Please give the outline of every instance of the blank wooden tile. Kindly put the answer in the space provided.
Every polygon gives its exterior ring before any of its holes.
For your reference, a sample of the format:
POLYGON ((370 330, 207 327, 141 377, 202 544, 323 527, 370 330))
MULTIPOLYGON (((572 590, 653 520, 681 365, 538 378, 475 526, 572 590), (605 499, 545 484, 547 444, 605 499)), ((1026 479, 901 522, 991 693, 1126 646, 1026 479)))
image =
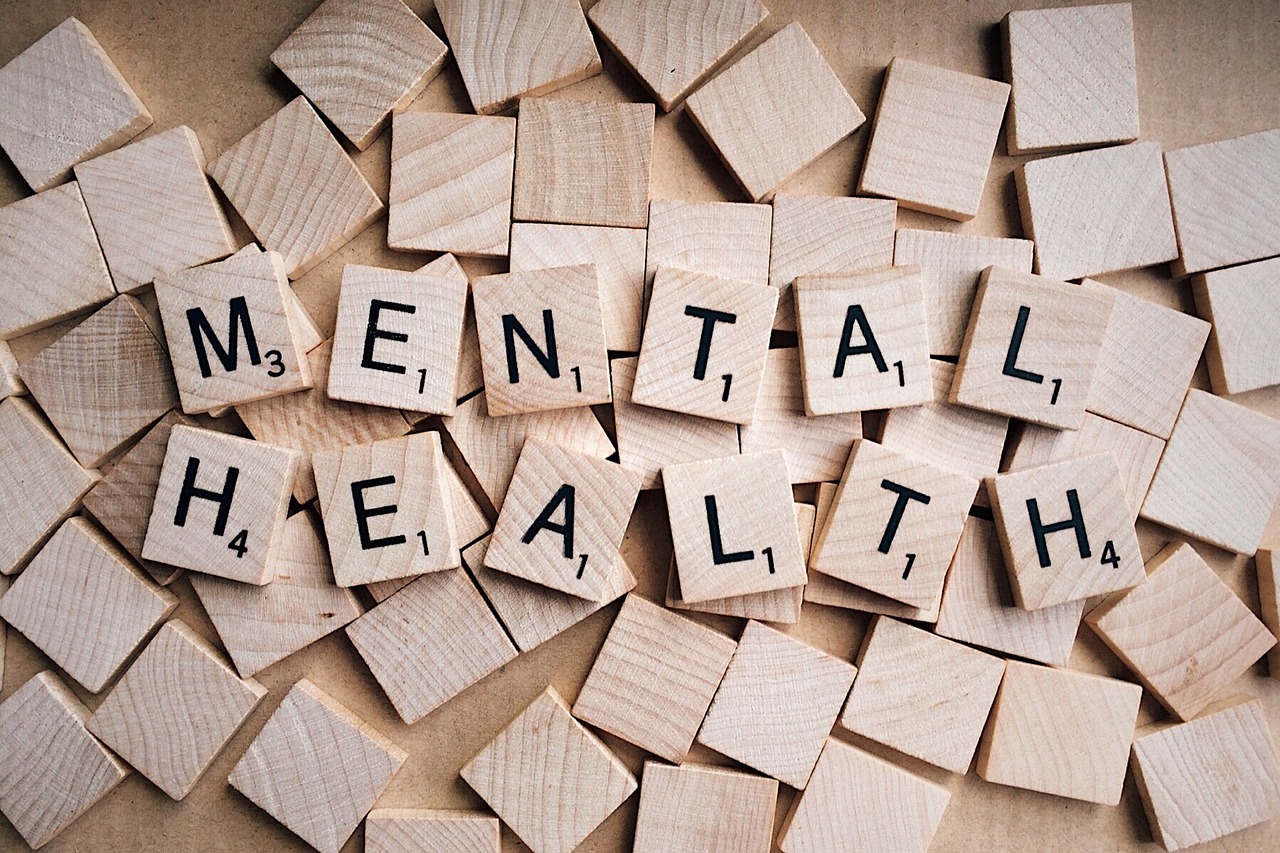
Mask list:
POLYGON ((511 118, 420 112, 416 111, 397 114, 393 121, 388 233, 388 246, 397 250, 444 251, 466 256, 502 257, 508 252, 517 121, 511 118))
POLYGON ((955 357, 959 355, 982 271, 991 265, 1021 273, 1032 273, 1034 243, 1028 240, 927 230, 901 229, 896 232, 893 264, 900 266, 921 266, 924 289, 930 355, 955 357))
POLYGON ((1256 551, 1280 491, 1280 421, 1195 388, 1189 392, 1142 507, 1141 516, 1237 553, 1251 554, 1256 551))
POLYGON ((1280 220, 1280 192, 1276 166, 1280 159, 1280 127, 1243 136, 1166 152, 1165 165, 1178 239, 1179 256, 1173 267, 1175 274, 1182 275, 1265 258, 1280 253, 1280 240, 1276 227, 1280 220))
POLYGON ((676 200, 654 200, 650 206, 645 278, 647 288, 651 288, 658 268, 671 267, 721 278, 761 285, 769 284, 770 247, 773 206, 727 202, 692 202, 676 200))
POLYGON ((632 594, 626 598, 574 704, 573 716, 675 764, 684 761, 737 645, 722 634, 632 594))
MULTIPOLYGON (((1280 573, 1276 569, 1275 549, 1260 549, 1256 555, 1260 605, 1259 613, 1263 622, 1273 635, 1280 638, 1280 573)), ((1268 674, 1274 679, 1280 679, 1280 646, 1275 646, 1267 653, 1268 665, 1268 674)))
POLYGON ((9 339, 46 326, 113 298, 116 294, 78 185, 75 181, 0 208, 0 277, 10 283, 0 294, 0 338, 9 339))
POLYGON ((1212 324, 1205 353, 1210 382, 1215 392, 1221 394, 1235 394, 1280 383, 1280 358, 1271 343, 1280 329, 1280 289, 1273 285, 1280 273, 1280 258, 1205 273, 1192 281, 1197 313, 1212 324))
POLYGON ((500 825, 497 818, 481 812, 421 809, 384 809, 373 809, 366 819, 365 842, 366 853, 500 853, 500 825))
POLYGON ((35 675, 0 704, 0 811, 33 849, 43 846, 118 785, 132 771, 84 728, 91 713, 51 670, 35 675))
POLYGON ((580 6, 573 0, 440 0, 437 9, 475 113, 482 115, 504 112, 514 107, 518 99, 547 93, 600 73, 601 61, 580 6))
POLYGON ((43 191, 63 181, 76 163, 118 147, 151 125, 152 117, 88 28, 74 17, 68 18, 0 69, 0 112, 7 118, 0 132, 0 145, 33 190, 43 191))
POLYGON ((293 686, 229 775, 229 784, 321 853, 338 853, 409 755, 405 751, 304 678, 293 686))
POLYGON ((1210 841, 1269 820, 1280 814, 1280 768, 1262 704, 1256 699, 1240 696, 1194 721, 1170 726, 1158 725, 1138 730, 1133 743, 1131 761, 1138 790, 1155 840, 1167 850, 1176 850, 1210 841))
POLYGON ((962 221, 972 219, 977 213, 1010 90, 1010 85, 898 57, 893 58, 886 72, 867 153, 857 192, 894 198, 900 206, 962 221))
POLYGON ((1042 277, 992 267, 983 273, 966 334, 950 398, 952 402, 1060 429, 1079 429, 1108 328, 1111 301, 1091 290, 1042 277))
POLYGON ((0 573, 12 574, 22 568, 65 518, 75 511, 84 495, 99 481, 98 472, 82 468, 68 451, 48 424, 24 398, 12 398, 0 403, 0 573))
POLYGON ((91 693, 99 693, 165 618, 178 606, 176 597, 144 577, 140 569, 105 534, 81 517, 68 520, 41 550, 0 601, 0 616, 91 693))
POLYGON ((564 700, 550 687, 500 732, 495 739, 461 769, 461 776, 534 853, 569 853, 622 804, 638 787, 635 779, 622 763, 601 741, 573 719, 564 700))
POLYGON ((749 621, 699 734, 698 742, 797 789, 804 789, 828 735, 847 696, 856 671, 854 666, 754 621, 749 621))
POLYGON ((967 773, 1005 670, 1004 660, 886 617, 875 617, 857 659, 858 674, 840 719, 843 728, 955 773, 967 773))
POLYGON ((472 288, 489 415, 495 416, 608 403, 611 398, 599 283, 594 265, 586 264, 488 276, 478 279, 472 288))
POLYGON ((640 803, 633 850, 637 853, 768 853, 771 848, 778 784, 776 780, 705 765, 688 765, 673 767, 649 760, 644 767, 641 783, 640 803))
POLYGON ((439 73, 448 55, 448 48, 401 0, 374 0, 368 3, 351 0, 326 0, 271 53, 271 60, 360 151, 366 149, 383 129, 390 114, 409 105, 439 73))
POLYGON ((1084 673, 1009 661, 979 753, 977 775, 990 782, 1106 805, 1118 805, 1142 690, 1138 685, 1084 673))
POLYGON ((858 129, 866 118, 800 24, 792 22, 687 98, 687 112, 729 168, 750 199, 756 201, 767 198, 787 179, 858 129))
POLYGON ((1012 86, 1008 131, 1008 153, 1016 154, 1132 141, 1139 136, 1138 88, 1131 4, 1118 4, 1009 12, 1002 22, 1006 69, 1012 86))
POLYGON ((670 466, 663 470, 666 499, 682 598, 691 603, 799 586, 805 584, 805 563, 796 534, 790 484, 787 477, 784 454, 779 450, 774 450, 670 466))
POLYGON ((950 801, 949 790, 866 752, 833 739, 828 739, 806 790, 796 799, 784 825, 778 847, 786 853, 872 853, 883 850, 925 853, 950 801))
POLYGON ((184 124, 76 165, 75 174, 117 291, 135 293, 149 285, 158 275, 172 273, 226 256, 237 248, 226 218, 204 174, 206 159, 195 133, 184 124))
POLYGON ((512 215, 515 220, 572 224, 641 228, 647 226, 654 120, 653 105, 546 98, 525 98, 521 100, 517 137, 512 215))
POLYGON ((143 558, 259 586, 271 581, 271 556, 285 522, 298 462, 298 451, 179 424, 171 430, 143 548, 143 558))
POLYGON ((836 276, 800 277, 793 285, 800 350, 806 411, 813 416, 923 404, 932 399, 928 344, 925 334, 925 308, 920 267, 905 267, 836 276))
POLYGON ((382 214, 385 207, 305 98, 300 95, 207 165, 207 170, 265 248, 283 255, 289 278, 299 278, 355 236, 382 214))
POLYGON ((17 363, 7 342, 0 340, 0 400, 13 396, 20 396, 26 393, 26 387, 20 375, 17 363))

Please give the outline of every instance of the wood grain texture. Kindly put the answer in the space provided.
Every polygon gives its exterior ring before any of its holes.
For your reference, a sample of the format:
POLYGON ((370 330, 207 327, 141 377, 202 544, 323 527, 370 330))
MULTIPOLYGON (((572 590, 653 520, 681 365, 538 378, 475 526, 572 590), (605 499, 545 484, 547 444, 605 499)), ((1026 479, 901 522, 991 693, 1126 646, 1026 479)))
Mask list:
POLYGON ((1280 289, 1273 285, 1280 273, 1280 258, 1207 273, 1196 277, 1192 283, 1197 313, 1212 324, 1205 353, 1211 387, 1219 394, 1234 394, 1280 384, 1280 360, 1275 349, 1268 345, 1280 329, 1280 289))
POLYGON ((633 850, 637 853, 768 853, 771 848, 778 784, 775 780, 710 766, 689 764, 677 768, 647 760, 642 775, 639 811, 633 850))
POLYGON ((761 285, 769 284, 770 248, 773 206, 728 202, 697 202, 655 199, 650 205, 645 277, 647 289, 651 288, 657 271, 666 266, 721 278, 761 285))
POLYGON ((497 818, 481 812, 422 809, 396 809, 382 808, 372 810, 366 819, 365 846, 366 853, 500 853, 500 825, 497 818))
POLYGON ((25 394, 27 389, 20 375, 17 363, 7 342, 0 340, 0 401, 12 396, 20 396, 25 394))
MULTIPOLYGON (((5 651, 7 632, 3 620, 0 620, 0 690, 2 690, 4 685, 4 667, 5 651)), ((2 599, 4 594, 8 591, 10 584, 10 579, 4 575, 0 575, 0 599, 2 599)))
MULTIPOLYGON (((1280 638, 1280 572, 1278 572, 1274 549, 1259 549, 1256 555, 1256 568, 1258 575, 1259 599, 1259 614, 1264 624, 1274 637, 1280 638)), ((1268 674, 1274 679, 1280 679, 1280 645, 1271 648, 1267 655, 1268 663, 1268 674)))

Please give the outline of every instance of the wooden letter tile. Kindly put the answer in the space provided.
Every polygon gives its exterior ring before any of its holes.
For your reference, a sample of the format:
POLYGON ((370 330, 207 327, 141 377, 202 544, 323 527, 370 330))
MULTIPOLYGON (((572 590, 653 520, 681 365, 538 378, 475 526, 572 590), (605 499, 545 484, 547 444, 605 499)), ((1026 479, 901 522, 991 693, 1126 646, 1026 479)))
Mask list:
POLYGON ((1195 278, 1192 284, 1198 313, 1212 324, 1206 355, 1209 377, 1214 391, 1220 394, 1233 394, 1280 384, 1280 353, 1271 343, 1280 332, 1280 289, 1274 285, 1280 275, 1280 258, 1211 272, 1195 278))
POLYGON ((634 847, 634 853, 770 853, 778 787, 776 780, 705 765, 670 766, 650 760, 644 765, 634 847))
POLYGON ((773 209, 771 205, 724 202, 692 202, 673 200, 654 200, 650 205, 646 266, 646 287, 651 288, 658 268, 671 267, 721 278, 762 285, 769 284, 770 245, 773 209))
POLYGON ((500 853, 500 824, 496 817, 480 812, 416 809, 373 809, 366 818, 365 853, 500 853))
MULTIPOLYGON (((1275 637, 1280 638, 1280 574, 1275 555, 1275 549, 1260 549, 1256 555, 1256 566, 1258 578, 1261 620, 1275 637)), ((1267 656, 1269 675, 1274 679, 1280 679, 1280 645, 1272 647, 1267 656)))

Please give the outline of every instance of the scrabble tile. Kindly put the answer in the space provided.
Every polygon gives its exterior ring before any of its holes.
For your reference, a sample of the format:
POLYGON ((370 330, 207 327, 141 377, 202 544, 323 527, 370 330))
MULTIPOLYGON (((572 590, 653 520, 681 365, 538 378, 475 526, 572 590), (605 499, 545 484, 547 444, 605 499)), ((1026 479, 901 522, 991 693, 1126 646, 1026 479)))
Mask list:
POLYGON ((987 267, 992 266, 1028 274, 1032 272, 1034 244, 1028 240, 927 230, 901 229, 896 232, 893 263, 899 266, 920 265, 924 284, 927 331, 931 355, 957 357, 960 352, 981 274, 987 267))
POLYGON ((113 298, 116 294, 78 185, 75 181, 0 208, 0 277, 9 283, 0 294, 0 339, 13 338, 44 327, 113 298))
POLYGON ((525 442, 495 528, 485 566, 582 598, 602 602, 614 565, 621 560, 620 548, 640 486, 641 474, 616 464, 533 437, 525 442))
POLYGON ((84 728, 91 713, 51 670, 35 675, 0 705, 0 811, 33 849, 43 846, 111 791, 130 773, 130 769, 84 728))
POLYGON ((429 432, 317 453, 313 458, 318 494, 337 585, 347 587, 453 569, 461 564, 449 490, 444 469, 446 465, 438 433, 429 432))
POLYGON ((283 255, 288 276, 297 279, 354 237, 383 213, 384 206, 306 99, 300 95, 207 165, 207 170, 265 248, 283 255))
POLYGON ((1252 554, 1256 551, 1276 500, 1280 495, 1280 421, 1211 394, 1194 389, 1189 392, 1142 507, 1142 517, 1239 554, 1252 554))
POLYGON ((236 248, 228 221, 204 174, 206 160, 196 134, 184 124, 76 165, 74 172, 117 291, 135 293, 146 287, 159 275, 172 273, 230 255, 236 248))
POLYGON ((714 3, 703 0, 645 0, 637 3, 625 0, 605 0, 590 9, 588 17, 602 39, 640 80, 664 111, 670 112, 713 73, 723 66, 724 61, 758 29, 768 15, 768 10, 757 0, 734 0, 728 3, 714 3))
POLYGON ((0 340, 0 401, 11 396, 20 396, 25 394, 27 389, 20 375, 17 363, 7 342, 0 340))
POLYGON ((775 780, 705 765, 674 767, 648 760, 644 765, 634 846, 635 853, 768 853, 771 848, 778 784, 775 780))
POLYGON ((366 853, 405 853, 410 850, 425 853, 500 853, 500 825, 497 818, 481 812, 421 809, 384 809, 373 809, 366 818, 365 847, 366 853))
POLYGON ((443 472, 447 490, 451 501, 456 536, 460 549, 474 543, 490 533, 493 526, 486 512, 468 485, 464 484, 455 466, 447 457, 443 472))
POLYGON ((51 188, 65 179, 75 164, 101 153, 115 149, 151 125, 151 115, 87 27, 75 18, 69 17, 0 69, 0 113, 7 117, 0 131, 0 145, 29 185, 38 192, 51 188))
POLYGON ((1210 382, 1215 392, 1222 394, 1234 394, 1280 384, 1280 358, 1269 344, 1280 330, 1280 288, 1273 286, 1280 272, 1280 258, 1205 273, 1192 281, 1197 312, 1212 324, 1205 353, 1210 382))
POLYGON ((518 222, 511 225, 510 266, 513 272, 593 263, 597 270, 606 343, 609 350, 635 352, 640 349, 644 290, 645 255, 647 234, 644 229, 518 222))
POLYGON ((806 790, 797 798, 783 825, 779 846, 784 853, 828 853, 832 851, 863 853, 884 850, 925 853, 950 801, 949 790, 852 746, 828 738, 806 790), (863 807, 873 801, 876 808, 863 807))
POLYGON ((876 616, 857 658, 858 675, 841 716, 842 727, 921 760, 963 775, 968 771, 1006 667, 1003 660, 890 618, 876 616))
POLYGON ((98 472, 82 468, 61 442, 50 426, 24 398, 12 398, 0 403, 0 573, 13 574, 22 568, 61 523, 79 507, 82 497, 100 480, 98 472))
POLYGON ((828 735, 847 696, 856 671, 854 666, 754 621, 749 621, 697 738, 699 743, 797 789, 804 789, 828 735))
POLYGON ((150 635, 179 604, 175 596, 146 579, 133 561, 117 549, 107 536, 81 517, 67 521, 41 550, 0 601, 0 616, 91 693, 99 693, 150 635))
POLYGON ((1105 805, 1118 805, 1142 690, 1138 685, 1074 671, 1009 661, 978 756, 977 775, 990 782, 1105 805))
POLYGON ((21 371, 30 392, 78 460, 86 467, 98 467, 107 457, 178 404, 178 392, 168 354, 149 326, 145 308, 135 298, 121 295, 25 363, 21 371))
POLYGON ((1261 702, 1241 695, 1193 721, 1174 725, 1156 725, 1139 729, 1133 742, 1131 763, 1140 796, 1155 840, 1167 850, 1178 850, 1213 840, 1274 818, 1280 811, 1280 764, 1261 702))
POLYGON ((802 276, 839 274, 866 271, 888 266, 893 263, 896 203, 887 200, 838 197, 805 196, 779 192, 772 200, 773 219, 769 268, 769 283, 780 291, 775 329, 795 331, 794 301, 790 288, 795 279, 802 276))
POLYGON ((1010 91, 1010 85, 898 57, 893 58, 885 75, 868 150, 858 185, 858 192, 895 198, 900 206, 962 221, 972 219, 977 213, 1010 91))
POLYGON ((673 763, 681 763, 686 757, 737 645, 732 639, 637 596, 627 596, 572 708, 575 717, 673 763))
POLYGON ((293 686, 229 775, 229 784, 321 853, 338 853, 407 758, 409 754, 304 678, 293 686), (324 785, 315 785, 316 779, 324 779, 324 785))
POLYGON ((1002 23, 1006 70, 1012 85, 1008 132, 1008 150, 1011 155, 1133 141, 1139 137, 1138 85, 1131 4, 1125 3, 1068 8, 1015 11, 1006 15, 1002 23))
POLYGON ((687 98, 687 113, 727 165, 750 199, 756 202, 769 197, 783 182, 858 129, 866 118, 800 24, 792 22, 687 98))
POLYGON ((1178 276, 1265 258, 1280 253, 1280 239, 1275 229, 1280 220, 1280 192, 1276 166, 1280 159, 1280 128, 1166 152, 1165 165, 1177 233, 1179 256, 1172 269, 1178 276))
POLYGON ((599 284, 593 265, 577 265, 488 276, 478 279, 472 288, 489 415, 495 416, 608 403, 611 399, 599 284))
MULTIPOLYGON (((1260 549, 1256 555, 1256 567, 1258 579, 1261 619, 1271 633, 1280 639, 1280 574, 1276 570, 1275 549, 1260 549)), ((1275 679, 1280 679, 1280 646, 1275 646, 1267 653, 1268 665, 1268 674, 1275 679)))
POLYGON ((1045 278, 991 267, 982 275, 949 400, 955 403, 1060 429, 1079 429, 1107 332, 1112 302, 1091 290, 1045 278))
POLYGON ((388 233, 388 246, 400 250, 450 252, 466 256, 502 257, 508 252, 517 121, 511 118, 420 112, 416 111, 397 114, 393 121, 388 233))
POLYGON ((799 586, 805 583, 805 562, 796 535, 791 493, 782 451, 774 450, 665 467, 663 472, 666 499, 682 598, 691 603, 799 586))
POLYGON ((646 254, 646 289, 651 289, 657 271, 665 266, 726 279, 761 285, 769 284, 770 247, 773 211, 772 206, 729 202, 694 202, 660 199, 651 201, 646 254))
POLYGON ((327 394, 334 399, 426 413, 447 414, 453 411, 467 289, 465 281, 433 271, 412 273, 367 266, 347 265, 343 271, 327 394))
POLYGON ((837 276, 801 277, 793 284, 806 411, 813 416, 923 404, 933 399, 927 340, 921 332, 925 324, 925 307, 920 267, 906 267, 837 276))
POLYGON ((642 228, 647 225, 655 108, 651 104, 611 103, 553 98, 525 98, 521 101, 517 137, 512 215, 515 220, 587 225, 642 228))
POLYGON ((854 610, 867 613, 880 614, 927 624, 935 623, 938 618, 938 603, 934 602, 924 609, 910 606, 817 571, 811 569, 808 582, 804 588, 804 601, 827 606, 854 610))
POLYGON ((571 716, 568 708, 554 688, 548 688, 500 732, 495 739, 461 769, 461 776, 534 853, 566 853, 576 847, 638 788, 635 778, 609 749, 571 716))
POLYGON ((544 94, 601 73, 601 62, 582 11, 576 0, 518 0, 504 3, 499 0, 440 0, 436 6, 475 113, 483 116, 513 109, 518 99, 544 94))
POLYGON ((143 548, 143 558, 259 586, 271 580, 271 557, 285 522, 298 462, 298 451, 179 424, 170 433, 143 548))
POLYGON ((326 0, 271 53, 271 60, 359 150, 365 150, 385 127, 390 114, 408 106, 440 72, 448 55, 448 48, 401 0, 374 0, 368 3, 351 0, 326 0))

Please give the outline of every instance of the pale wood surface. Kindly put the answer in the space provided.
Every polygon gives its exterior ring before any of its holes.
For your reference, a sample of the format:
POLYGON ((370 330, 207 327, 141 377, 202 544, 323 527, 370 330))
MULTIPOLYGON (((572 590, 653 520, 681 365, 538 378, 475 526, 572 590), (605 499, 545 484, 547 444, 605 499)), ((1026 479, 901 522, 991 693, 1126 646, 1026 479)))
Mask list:
POLYGON ((500 826, 497 818, 481 812, 422 809, 380 809, 371 810, 366 821, 365 840, 365 853, 500 853, 500 826))
POLYGON ((664 267, 672 267, 725 279, 763 285, 769 283, 769 276, 772 206, 719 201, 694 202, 671 199, 655 199, 650 205, 645 279, 647 288, 651 288, 657 271, 664 267))
POLYGON ((17 363, 7 342, 0 340, 0 401, 11 396, 20 396, 26 393, 26 387, 20 375, 17 363))
MULTIPOLYGON (((1280 574, 1276 570, 1275 554, 1273 549, 1260 549, 1256 554, 1259 594, 1259 615, 1269 631, 1280 639, 1280 574)), ((1271 648, 1268 654, 1268 674, 1275 679, 1280 679, 1280 645, 1271 648)))
MULTIPOLYGON (((0 618, 0 689, 3 689, 4 681, 4 664, 6 640, 7 633, 5 627, 5 623, 0 618)), ((0 599, 8 591, 10 584, 10 579, 6 576, 0 574, 0 599)))
POLYGON ((778 784, 775 780, 715 767, 691 764, 675 768, 650 760, 643 768, 634 853, 767 853, 771 850, 778 784))
POLYGON ((1234 394, 1280 384, 1280 358, 1269 344, 1280 327, 1280 290, 1272 284, 1280 274, 1280 258, 1207 273, 1192 280, 1197 313, 1212 324, 1205 352, 1211 386, 1217 394, 1234 394))

